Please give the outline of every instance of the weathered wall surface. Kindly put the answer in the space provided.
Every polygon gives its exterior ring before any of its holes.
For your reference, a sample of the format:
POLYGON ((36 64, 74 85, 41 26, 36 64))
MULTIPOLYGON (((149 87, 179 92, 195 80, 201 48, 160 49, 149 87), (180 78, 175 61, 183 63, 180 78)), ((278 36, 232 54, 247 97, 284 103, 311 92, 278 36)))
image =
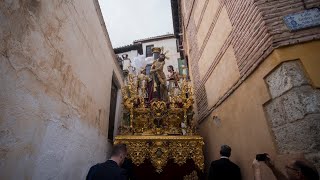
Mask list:
MULTIPOLYGON (((251 167, 252 161, 257 153, 268 152, 272 157, 276 158, 277 166, 283 168, 288 158, 303 152, 307 158, 315 163, 319 167, 319 111, 319 89, 320 75, 319 50, 320 46, 319 35, 319 27, 292 32, 286 27, 282 20, 284 15, 305 10, 301 1, 296 0, 272 1, 260 0, 256 1, 236 0, 232 1, 216 0, 180 0, 184 32, 184 46, 189 59, 192 78, 194 84, 197 109, 196 117, 199 121, 200 132, 205 141, 205 154, 207 169, 212 160, 219 158, 219 147, 223 144, 229 144, 233 149, 231 160, 239 164, 244 179, 252 179, 253 175, 251 167), (282 68, 288 62, 299 62, 299 69, 293 73, 282 68), (289 74, 298 74, 299 78, 295 79, 289 74), (300 84, 290 83, 292 79, 300 84)), ((305 2, 307 8, 320 6, 319 1, 311 0, 305 2)), ((269 170, 264 167, 263 174, 265 179, 274 179, 269 170)))
POLYGON ((52 1, 25 0, 21 1, 0 1, 0 103, 0 179, 83 179, 91 165, 105 160, 110 146, 107 142, 107 138, 111 82, 113 71, 121 82, 120 72, 115 63, 113 51, 101 18, 97 1, 78 0, 62 1, 56 0, 52 1))
POLYGON ((220 98, 226 93, 228 89, 234 85, 236 83, 240 76, 237 65, 236 64, 236 60, 234 54, 233 48, 229 46, 229 48, 222 58, 220 62, 218 64, 215 71, 213 72, 205 84, 205 87, 208 100, 208 106, 212 106, 217 103, 220 98))
MULTIPOLYGON (((278 168, 283 168, 289 157, 303 152, 307 158, 319 167, 319 115, 320 107, 319 90, 312 83, 319 78, 307 75, 309 67, 320 67, 320 63, 315 61, 320 55, 317 49, 320 48, 320 41, 315 41, 290 47, 282 48, 274 51, 257 69, 247 80, 218 107, 200 124, 200 134, 204 137, 205 143, 205 154, 207 169, 211 161, 219 158, 219 149, 221 144, 228 144, 233 148, 231 159, 239 165, 244 179, 252 179, 253 176, 251 167, 252 161, 257 153, 268 152, 276 161, 278 168)), ((264 168, 263 173, 264 179, 273 179, 269 170, 264 168)), ((214 84, 212 88, 216 88, 214 84)))
MULTIPOLYGON (((256 153, 268 152, 273 157, 275 158, 276 150, 273 144, 272 137, 269 131, 267 123, 262 106, 269 98, 265 83, 257 80, 263 80, 263 75, 261 72, 257 72, 238 88, 228 99, 212 112, 208 118, 200 124, 200 134, 204 137, 205 145, 205 152, 206 168, 208 171, 211 160, 212 161, 220 158, 219 149, 222 144, 227 144, 231 146, 232 150, 231 160, 240 166, 243 179, 253 179, 251 165, 256 153)), ((273 180, 274 178, 269 175, 262 178, 273 180)))
MULTIPOLYGON (((239 0, 230 1, 220 0, 180 0, 184 32, 185 36, 184 43, 187 48, 186 52, 190 60, 190 68, 194 77, 195 95, 200 122, 208 115, 238 87, 275 48, 320 39, 320 28, 316 27, 298 31, 290 31, 284 23, 283 17, 287 15, 305 10, 302 1, 298 0, 284 0, 280 2, 275 0, 259 0, 255 1, 239 0), (239 80, 221 97, 221 101, 209 106, 205 85, 209 78, 215 70, 217 65, 226 52, 230 45, 233 49, 240 74, 239 80)), ((305 2, 306 8, 310 8, 319 7, 320 3, 318 0, 309 0, 305 2)))

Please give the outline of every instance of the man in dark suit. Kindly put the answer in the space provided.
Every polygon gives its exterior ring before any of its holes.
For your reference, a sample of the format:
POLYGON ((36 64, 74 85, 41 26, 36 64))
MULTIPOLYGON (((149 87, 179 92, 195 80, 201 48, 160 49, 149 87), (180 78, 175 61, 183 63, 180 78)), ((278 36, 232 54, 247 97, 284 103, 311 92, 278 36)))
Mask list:
POLYGON ((241 180, 241 176, 240 169, 237 165, 230 161, 229 158, 231 154, 231 148, 227 145, 223 145, 221 146, 220 155, 221 155, 220 159, 212 162, 209 171, 209 180, 241 180))
POLYGON ((110 159, 103 163, 97 164, 91 167, 86 178, 86 180, 125 180, 127 179, 126 172, 124 169, 120 168, 120 167, 123 163, 127 154, 127 149, 125 144, 118 144, 113 147, 113 148, 110 159))

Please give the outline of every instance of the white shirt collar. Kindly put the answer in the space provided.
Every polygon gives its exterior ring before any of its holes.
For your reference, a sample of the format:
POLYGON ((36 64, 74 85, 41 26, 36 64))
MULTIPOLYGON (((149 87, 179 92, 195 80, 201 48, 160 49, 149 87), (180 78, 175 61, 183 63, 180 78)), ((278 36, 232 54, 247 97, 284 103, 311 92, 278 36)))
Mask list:
POLYGON ((219 158, 223 159, 222 158, 226 159, 230 159, 229 158, 225 156, 222 156, 219 158))

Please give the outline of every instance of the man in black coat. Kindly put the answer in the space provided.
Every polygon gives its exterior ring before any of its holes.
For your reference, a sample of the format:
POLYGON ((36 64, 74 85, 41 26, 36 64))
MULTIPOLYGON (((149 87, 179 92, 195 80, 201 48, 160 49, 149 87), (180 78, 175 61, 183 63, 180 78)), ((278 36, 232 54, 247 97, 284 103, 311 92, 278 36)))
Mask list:
POLYGON ((241 176, 240 169, 237 165, 230 161, 229 158, 231 154, 231 148, 227 145, 223 145, 221 146, 220 155, 221 155, 220 159, 212 162, 209 171, 209 180, 241 180, 241 176))
POLYGON ((113 148, 110 159, 103 163, 97 164, 91 167, 86 178, 86 180, 127 180, 126 170, 125 170, 119 167, 123 164, 123 163, 127 154, 127 149, 125 145, 123 144, 118 144, 113 147, 113 148))

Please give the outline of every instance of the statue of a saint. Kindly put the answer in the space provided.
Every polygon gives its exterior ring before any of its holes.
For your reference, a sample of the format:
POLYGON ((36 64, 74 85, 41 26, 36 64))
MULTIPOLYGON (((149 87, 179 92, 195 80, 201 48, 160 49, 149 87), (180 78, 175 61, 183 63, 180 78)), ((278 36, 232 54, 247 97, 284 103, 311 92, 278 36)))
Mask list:
POLYGON ((128 70, 129 66, 131 66, 131 61, 129 57, 128 59, 128 54, 123 54, 122 56, 123 70, 128 70))
POLYGON ((151 67, 150 71, 150 75, 152 80, 150 86, 148 94, 149 94, 149 102, 150 102, 155 99, 166 101, 168 100, 168 96, 166 82, 166 77, 164 73, 163 69, 165 62, 165 54, 160 54, 158 59, 154 61, 151 67))
POLYGON ((170 65, 167 67, 169 74, 167 80, 169 84, 168 85, 168 90, 171 96, 172 95, 176 95, 179 88, 179 83, 178 85, 179 77, 178 73, 174 71, 174 69, 172 65, 170 65))
POLYGON ((148 98, 147 87, 147 83, 148 83, 150 79, 149 78, 146 74, 146 69, 144 68, 139 72, 141 72, 138 76, 138 92, 140 97, 144 98, 148 98))

